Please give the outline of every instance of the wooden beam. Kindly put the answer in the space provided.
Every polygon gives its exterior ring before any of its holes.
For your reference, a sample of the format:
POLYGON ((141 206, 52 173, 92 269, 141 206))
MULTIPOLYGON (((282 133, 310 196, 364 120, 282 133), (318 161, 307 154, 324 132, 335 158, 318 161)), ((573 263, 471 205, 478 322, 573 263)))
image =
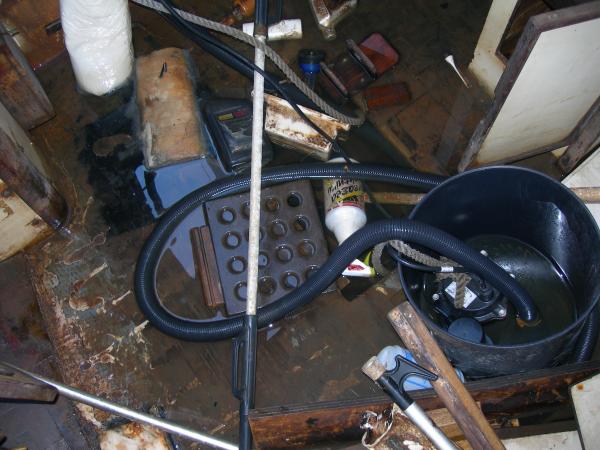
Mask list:
POLYGON ((33 145, 25 132, 4 106, 0 103, 0 146, 2 150, 0 154, 0 178, 7 184, 11 191, 17 194, 34 212, 53 228, 58 229, 67 221, 68 209, 66 202, 46 176, 44 167, 37 150, 33 145))
MULTIPOLYGON (((369 398, 257 409, 251 412, 250 421, 256 446, 261 449, 297 448, 327 441, 343 441, 360 440, 362 433, 359 427, 361 417, 365 411, 370 410, 379 413, 391 405, 389 398, 384 396, 374 396, 369 398)), ((488 419, 515 416, 536 408, 553 405, 559 408, 564 408, 569 398, 568 387, 600 371, 600 360, 582 363, 481 380, 466 383, 467 388, 475 400, 479 402, 484 413, 488 419)), ((426 410, 441 408, 443 405, 432 389, 411 392, 411 396, 426 410)))
POLYGON ((565 152, 557 161, 559 167, 564 174, 568 174, 588 155, 590 151, 594 150, 593 145, 600 136, 600 96, 583 120, 579 128, 579 133, 575 141, 569 145, 565 152))
POLYGON ((0 374, 0 400, 12 400, 25 401, 46 402, 50 403, 56 400, 58 394, 56 390, 49 386, 42 385, 34 381, 22 379, 11 375, 4 375, 0 374))
MULTIPOLYGON (((376 201, 383 204, 406 205, 415 205, 421 201, 426 194, 420 193, 379 192, 374 192, 373 195, 376 201)), ((579 187, 570 189, 583 203, 600 203, 600 187, 579 187)), ((366 202, 371 202, 371 198, 369 194, 365 194, 364 198, 366 202)))

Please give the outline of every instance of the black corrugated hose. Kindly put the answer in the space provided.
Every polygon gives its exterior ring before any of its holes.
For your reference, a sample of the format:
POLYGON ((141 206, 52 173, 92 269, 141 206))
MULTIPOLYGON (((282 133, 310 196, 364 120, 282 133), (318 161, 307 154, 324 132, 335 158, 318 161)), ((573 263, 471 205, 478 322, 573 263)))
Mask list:
POLYGON ((595 307, 592 310, 578 338, 576 347, 571 360, 573 362, 582 362, 590 360, 598 340, 600 329, 600 303, 597 303, 595 307))
MULTIPOLYGON (((258 311, 258 326, 263 327, 282 318, 294 310, 310 302, 331 284, 351 261, 364 251, 381 242, 397 239, 424 246, 450 258, 488 281, 507 297, 514 305, 520 318, 526 322, 534 322, 538 316, 531 298, 510 275, 492 261, 453 236, 431 226, 414 221, 398 219, 380 221, 366 226, 355 233, 334 251, 328 260, 309 280, 293 291, 275 302, 265 306, 258 311)), ((159 221, 146 242, 139 256, 135 274, 135 290, 138 304, 150 322, 164 333, 187 341, 215 341, 237 336, 243 325, 243 316, 217 320, 194 320, 176 316, 163 307, 156 293, 156 271, 164 246, 175 229, 190 212, 209 200, 246 191, 249 187, 249 176, 238 175, 216 181, 189 194, 172 207, 159 221)), ((422 174, 394 167, 362 164, 354 165, 324 163, 326 164, 301 164, 287 167, 271 168, 263 171, 262 184, 268 186, 293 180, 339 178, 386 182, 426 190, 430 190, 446 179, 435 175, 422 174)))

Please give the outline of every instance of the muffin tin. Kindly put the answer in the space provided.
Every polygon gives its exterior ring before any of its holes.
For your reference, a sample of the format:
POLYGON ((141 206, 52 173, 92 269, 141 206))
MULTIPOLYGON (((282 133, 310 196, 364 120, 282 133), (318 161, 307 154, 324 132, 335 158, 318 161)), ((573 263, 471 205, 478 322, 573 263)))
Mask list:
MULTIPOLYGON (((326 243, 321 223, 314 199, 312 188, 309 181, 298 181, 263 189, 261 195, 260 243, 258 293, 258 307, 263 306, 280 298, 299 286, 325 262, 328 256, 326 243)), ((231 315, 244 312, 246 308, 246 288, 249 215, 249 194, 242 194, 206 202, 205 208, 216 256, 227 313, 231 315)))

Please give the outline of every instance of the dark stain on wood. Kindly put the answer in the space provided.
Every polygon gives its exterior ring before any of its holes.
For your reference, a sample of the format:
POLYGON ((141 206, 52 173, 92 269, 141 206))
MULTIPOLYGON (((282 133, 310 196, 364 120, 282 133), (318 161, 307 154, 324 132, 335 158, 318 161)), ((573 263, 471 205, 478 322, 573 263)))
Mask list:
MULTIPOLYGON (((260 449, 298 448, 328 441, 358 440, 362 434, 360 427, 361 417, 366 410, 380 413, 390 406, 390 399, 384 396, 352 400, 258 409, 251 413, 250 421, 256 445, 260 449)), ((477 381, 469 382, 465 385, 475 400, 480 403, 483 411, 487 418, 506 418, 519 415, 540 407, 550 407, 563 408, 568 398, 568 386, 588 377, 600 370, 600 361, 590 362, 534 371, 527 374, 519 374, 477 381)), ((426 411, 444 406, 432 389, 411 392, 411 395, 426 411)))
POLYGON ((0 40, 0 99, 4 105, 22 127, 27 130, 45 122, 54 115, 54 110, 45 92, 26 59, 4 26, 0 24, 0 32, 2 36, 0 40))
POLYGON ((46 179, 26 156, 23 150, 13 136, 8 134, 4 129, 0 129, 0 146, 3 150, 0 160, 0 178, 36 213, 53 228, 59 228, 67 221, 68 210, 66 202, 50 182, 46 179))

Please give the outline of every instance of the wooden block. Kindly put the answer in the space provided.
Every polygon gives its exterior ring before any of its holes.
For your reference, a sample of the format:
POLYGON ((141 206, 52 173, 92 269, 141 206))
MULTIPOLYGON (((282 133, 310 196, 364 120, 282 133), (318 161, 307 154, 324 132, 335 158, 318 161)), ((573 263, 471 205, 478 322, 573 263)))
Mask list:
POLYGON ((198 228, 194 228, 190 231, 194 260, 197 274, 201 284, 204 299, 207 305, 213 308, 224 304, 223 292, 221 286, 217 264, 209 227, 205 226, 198 228))
MULTIPOLYGON (((293 109, 288 102, 275 96, 266 94, 265 99, 266 108, 265 123, 265 130, 273 143, 302 152, 322 161, 327 161, 330 156, 332 144, 311 127, 307 126, 305 121, 293 109)), ((334 139, 341 133, 349 131, 350 126, 320 112, 300 106, 303 113, 329 136, 334 139)))
POLYGON ((206 145, 202 133, 193 79, 187 50, 173 48, 165 48, 154 52, 149 55, 138 58, 136 65, 137 89, 136 87, 137 101, 141 118, 141 127, 145 164, 150 169, 156 168, 201 157, 207 153, 206 145))

